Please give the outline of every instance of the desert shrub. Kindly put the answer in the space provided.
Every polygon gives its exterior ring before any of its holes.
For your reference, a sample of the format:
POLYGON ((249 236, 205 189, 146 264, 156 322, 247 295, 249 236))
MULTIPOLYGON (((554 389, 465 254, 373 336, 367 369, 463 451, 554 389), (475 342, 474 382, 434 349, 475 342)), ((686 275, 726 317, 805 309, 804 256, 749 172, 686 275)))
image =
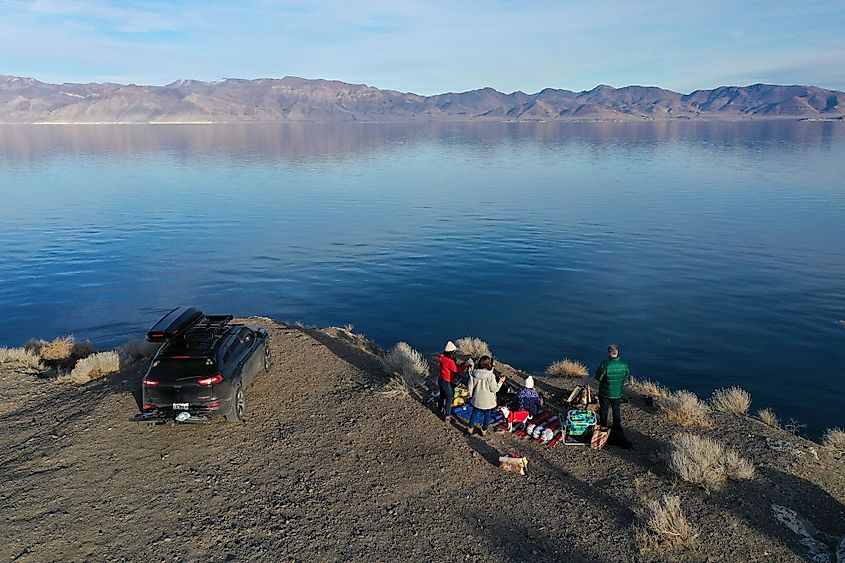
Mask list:
POLYGON ((422 355, 405 342, 399 342, 389 351, 385 355, 382 360, 383 368, 393 377, 385 388, 385 393, 391 394, 402 393, 418 393, 429 373, 428 365, 422 355))
POLYGON ((70 335, 66 337, 60 337, 48 342, 43 340, 31 342, 28 345, 43 359, 49 361, 59 361, 69 359, 72 355, 74 340, 70 335))
POLYGON ((485 341, 478 338, 468 336, 458 339, 455 343, 456 346, 461 353, 468 356, 476 358, 486 355, 487 356, 492 356, 491 352, 488 345, 485 341))
POLYGON ((342 328, 344 331, 348 333, 352 333, 354 329, 354 325, 351 323, 346 323, 342 328))
POLYGON ((712 425, 709 407, 704 403, 692 392, 685 390, 671 392, 664 396, 656 398, 655 403, 658 409, 667 420, 678 423, 684 426, 697 426, 708 427, 712 425))
POLYGON ((788 432, 794 436, 798 436, 801 432, 807 425, 801 422, 794 418, 791 418, 782 425, 783 429, 788 432))
POLYGON ((41 340, 31 340, 26 344, 26 349, 37 355, 44 360, 50 362, 60 362, 73 361, 93 354, 96 350, 90 341, 78 341, 71 335, 63 337, 58 337, 51 341, 41 340))
POLYGON ((686 549, 694 546, 698 535, 696 528, 689 523, 681 507, 681 497, 674 495, 664 495, 662 500, 651 500, 637 512, 642 524, 637 531, 637 538, 641 548, 658 550, 669 549, 686 549))
POLYGON ((74 341, 74 343, 71 354, 73 358, 84 358, 98 352, 94 346, 90 341, 86 340, 87 341, 74 341))
POLYGON ((681 434, 672 441, 672 447, 669 465, 670 470, 683 480, 703 488, 708 492, 721 489, 728 478, 736 480, 754 478, 754 466, 742 458, 732 450, 728 450, 720 443, 712 439, 691 434, 681 434))
POLYGON ((629 389, 634 392, 645 397, 649 397, 653 399, 664 398, 670 395, 670 391, 665 387, 660 384, 648 379, 639 379, 631 377, 628 383, 629 389))
POLYGON ((152 358, 158 350, 161 344, 157 343, 151 343, 143 339, 132 339, 119 347, 115 350, 118 354, 121 361, 121 365, 128 365, 137 361, 152 358))
POLYGON ((838 428, 830 428, 825 431, 823 435, 822 442, 823 446, 839 454, 845 454, 845 430, 838 428))
POLYGON ((68 374, 60 376, 56 381, 82 384, 100 378, 120 370, 120 359, 118 353, 113 351, 93 354, 79 360, 76 364, 72 371, 68 374))
POLYGON ((751 404, 751 396, 748 392, 737 386, 715 390, 710 399, 710 404, 714 410, 727 413, 736 414, 747 414, 751 404))
POLYGON ((672 443, 672 450, 669 465, 670 470, 683 480, 702 487, 708 491, 721 489, 726 479, 726 475, 722 465, 722 459, 724 455, 724 447, 714 440, 690 434, 681 434, 672 443))
POLYGON ((781 428, 780 422, 774 411, 769 408, 765 408, 758 411, 757 415, 760 420, 765 424, 773 428, 777 429, 781 428))
POLYGON ((546 370, 546 374, 550 376, 563 377, 585 377, 589 375, 589 371, 587 366, 577 361, 566 358, 560 361, 557 361, 549 365, 546 370))
POLYGON ((725 473, 728 479, 735 480, 747 480, 754 478, 755 470, 753 464, 738 454, 733 450, 728 449, 725 453, 724 460, 725 473))
POLYGON ((43 371, 45 367, 38 356, 25 348, 0 348, 0 365, 16 368, 24 368, 39 371, 43 371))

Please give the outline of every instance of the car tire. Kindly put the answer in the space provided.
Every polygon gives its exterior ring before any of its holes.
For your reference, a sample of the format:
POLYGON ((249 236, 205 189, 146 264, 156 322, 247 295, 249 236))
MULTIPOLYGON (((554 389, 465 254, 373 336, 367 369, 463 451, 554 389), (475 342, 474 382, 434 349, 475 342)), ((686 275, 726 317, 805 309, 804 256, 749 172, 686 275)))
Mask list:
POLYGON ((264 372, 269 373, 271 369, 272 364, 270 347, 269 346, 269 342, 265 342, 265 346, 263 364, 264 372))
POLYGON ((231 406, 229 411, 225 416, 226 420, 230 422, 242 422, 245 411, 245 404, 242 386, 239 383, 236 388, 231 406))

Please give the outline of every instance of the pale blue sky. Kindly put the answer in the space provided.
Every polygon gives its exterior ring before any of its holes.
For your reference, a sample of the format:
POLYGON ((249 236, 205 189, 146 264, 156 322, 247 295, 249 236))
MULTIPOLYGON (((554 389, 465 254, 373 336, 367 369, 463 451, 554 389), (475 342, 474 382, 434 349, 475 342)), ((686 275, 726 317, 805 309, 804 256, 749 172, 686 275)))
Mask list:
POLYGON ((500 90, 535 92, 545 87, 585 90, 601 83, 619 87, 631 84, 656 85, 685 93, 698 88, 756 83, 811 84, 845 91, 845 0, 700 1, 695 4, 664 0, 636 1, 505 0, 463 1, 374 0, 369 2, 253 0, 192 2, 167 0, 0 0, 0 74, 28 76, 51 82, 111 81, 124 83, 163 84, 182 78, 213 80, 229 77, 245 78, 295 76, 334 79, 423 94, 458 91, 490 86, 500 90))

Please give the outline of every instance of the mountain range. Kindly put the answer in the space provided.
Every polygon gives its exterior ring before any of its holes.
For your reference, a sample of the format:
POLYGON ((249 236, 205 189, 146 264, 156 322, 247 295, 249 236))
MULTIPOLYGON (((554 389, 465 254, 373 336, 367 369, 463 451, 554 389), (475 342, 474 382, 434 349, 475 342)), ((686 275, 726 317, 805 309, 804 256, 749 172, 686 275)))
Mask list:
POLYGON ((308 121, 416 121, 479 120, 512 121, 787 118, 796 119, 845 119, 845 92, 810 86, 756 84, 744 87, 726 86, 683 94, 657 87, 633 86, 618 88, 603 85, 581 92, 548 88, 533 94, 521 92, 503 93, 491 88, 426 96, 331 80, 285 77, 281 79, 226 79, 212 82, 181 80, 162 86, 125 85, 112 83, 51 84, 28 78, 0 75, 0 123, 94 123, 308 121))

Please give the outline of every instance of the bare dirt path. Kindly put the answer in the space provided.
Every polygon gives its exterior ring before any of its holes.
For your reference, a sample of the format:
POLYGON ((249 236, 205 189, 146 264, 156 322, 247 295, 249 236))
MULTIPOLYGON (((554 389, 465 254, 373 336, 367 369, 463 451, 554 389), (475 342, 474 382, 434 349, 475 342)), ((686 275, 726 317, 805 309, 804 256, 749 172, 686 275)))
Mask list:
MULTIPOLYGON (((797 463, 785 457, 758 465, 759 479, 708 496, 672 482, 658 453, 675 429, 655 424, 646 406, 624 404, 636 449, 596 451, 559 445, 552 450, 499 434, 485 441, 444 426, 428 406, 409 399, 385 396, 377 392, 386 381, 375 357, 335 333, 269 323, 274 361, 271 373, 260 375, 247 393, 247 423, 146 427, 127 420, 137 409, 134 396, 144 365, 80 388, 6 373, 0 382, 5 407, 0 412, 0 561, 229 561, 233 560, 602 561, 676 560, 801 561, 805 553, 800 541, 769 515, 771 498, 802 511, 830 539, 845 534, 843 474, 837 460, 797 463), (690 518, 702 524, 702 549, 674 554, 640 554, 634 541, 634 507, 673 489, 683 493, 690 518), (493 461, 509 450, 529 456, 529 476, 500 473, 493 461)), ((763 444, 763 431, 727 421, 721 431, 749 456, 772 457, 763 444)))

